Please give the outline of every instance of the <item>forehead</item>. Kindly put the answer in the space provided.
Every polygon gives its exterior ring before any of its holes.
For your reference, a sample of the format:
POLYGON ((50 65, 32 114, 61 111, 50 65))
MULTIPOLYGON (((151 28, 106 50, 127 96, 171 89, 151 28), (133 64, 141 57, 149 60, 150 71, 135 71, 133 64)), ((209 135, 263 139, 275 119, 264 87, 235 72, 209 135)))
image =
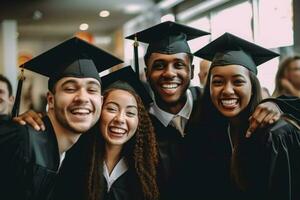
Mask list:
POLYGON ((211 70, 211 76, 228 76, 241 75, 247 77, 249 77, 249 70, 246 68, 240 65, 227 65, 225 66, 214 66, 211 70))
POLYGON ((137 103, 135 98, 130 92, 120 89, 112 89, 108 94, 106 100, 105 98, 105 103, 112 102, 117 103, 121 105, 135 105, 136 107, 137 103))
POLYGON ((99 81, 97 79, 91 78, 84 78, 68 77, 64 77, 62 78, 58 81, 56 85, 62 85, 68 83, 76 84, 81 85, 93 84, 101 86, 99 81))
POLYGON ((3 90, 8 90, 8 86, 6 82, 2 81, 0 81, 0 89, 3 90))
POLYGON ((183 53, 169 54, 158 53, 154 52, 156 53, 152 53, 149 58, 149 61, 161 60, 170 61, 178 59, 185 60, 189 59, 189 57, 187 53, 183 53))

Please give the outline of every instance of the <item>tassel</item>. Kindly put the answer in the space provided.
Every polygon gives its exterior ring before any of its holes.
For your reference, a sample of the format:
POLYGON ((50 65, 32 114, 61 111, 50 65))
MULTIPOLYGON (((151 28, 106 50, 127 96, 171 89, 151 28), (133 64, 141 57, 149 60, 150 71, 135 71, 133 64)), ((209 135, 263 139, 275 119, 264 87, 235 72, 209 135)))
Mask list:
POLYGON ((23 81, 25 80, 24 71, 23 67, 21 70, 21 73, 19 77, 17 88, 16 96, 12 111, 12 117, 17 117, 19 115, 19 111, 21 98, 21 93, 23 81))
POLYGON ((138 52, 138 48, 139 44, 137 40, 137 36, 135 36, 134 39, 134 45, 133 43, 134 49, 134 61, 135 71, 138 77, 139 80, 139 74, 140 76, 139 71, 139 61, 138 52))

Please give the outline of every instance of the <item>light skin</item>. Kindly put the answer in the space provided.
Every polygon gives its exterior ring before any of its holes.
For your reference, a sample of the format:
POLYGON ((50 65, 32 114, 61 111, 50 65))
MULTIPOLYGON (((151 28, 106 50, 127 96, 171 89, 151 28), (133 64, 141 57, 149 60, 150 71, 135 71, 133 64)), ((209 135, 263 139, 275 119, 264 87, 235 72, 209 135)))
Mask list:
POLYGON ((8 87, 7 86, 6 82, 0 81, 0 114, 5 115, 11 114, 10 113, 11 109, 14 102, 14 97, 9 95, 8 87))
POLYGON ((113 169, 120 159, 121 151, 125 143, 129 141, 133 137, 136 132, 138 125, 139 121, 138 116, 138 109, 137 102, 134 96, 130 93, 124 90, 117 89, 110 91, 104 102, 100 119, 100 131, 105 141, 105 150, 106 148, 105 162, 107 166, 110 174, 113 169))
POLYGON ((147 79, 155 95, 156 102, 160 108, 172 114, 176 114, 182 109, 186 102, 186 91, 189 87, 190 81, 193 77, 193 66, 188 55, 185 53, 170 54, 172 55, 157 53, 152 53, 149 58, 146 64, 147 65, 146 74, 147 79))
POLYGON ((60 153, 67 151, 74 143, 76 143, 82 133, 86 132, 88 130, 96 123, 100 116, 102 100, 100 83, 96 79, 90 78, 79 78, 67 77, 59 80, 56 84, 54 89, 55 93, 49 92, 47 94, 48 110, 48 114, 57 138, 60 153))
POLYGON ((282 85, 289 94, 292 95, 300 97, 300 61, 299 59, 291 62, 289 66, 286 70, 284 76, 284 77, 281 81, 281 83, 282 85))

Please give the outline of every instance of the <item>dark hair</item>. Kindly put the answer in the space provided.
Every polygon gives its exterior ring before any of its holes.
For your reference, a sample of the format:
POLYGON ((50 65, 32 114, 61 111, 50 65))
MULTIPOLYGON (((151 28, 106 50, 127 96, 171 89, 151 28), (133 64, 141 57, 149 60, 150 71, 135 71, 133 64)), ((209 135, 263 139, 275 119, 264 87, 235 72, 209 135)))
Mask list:
POLYGON ((276 97, 282 95, 284 93, 284 89, 281 83, 282 78, 284 78, 284 75, 291 63, 295 61, 300 59, 300 56, 298 55, 294 55, 296 56, 291 56, 286 58, 280 63, 276 74, 275 81, 275 89, 272 95, 272 96, 276 97))
MULTIPOLYGON (((248 120, 250 116, 254 111, 256 107, 262 99, 261 92, 261 87, 259 81, 254 73, 249 70, 249 76, 252 87, 252 95, 248 105, 239 115, 239 133, 242 133, 238 137, 237 143, 235 147, 235 151, 233 151, 231 160, 230 173, 232 178, 235 182, 239 188, 244 189, 246 184, 245 175, 241 170, 240 165, 241 163, 239 155, 239 148, 241 140, 244 136, 249 125, 248 120)), ((209 132, 214 131, 221 132, 221 134, 227 134, 227 129, 229 121, 226 117, 221 114, 213 104, 210 95, 210 82, 209 80, 211 76, 211 68, 208 74, 208 80, 204 90, 203 98, 199 102, 200 104, 198 112, 199 112, 199 116, 197 119, 199 124, 204 127, 210 127, 204 130, 209 132)))
MULTIPOLYGON (((134 169, 139 185, 137 186, 137 190, 140 188, 145 200, 157 200, 159 196, 158 187, 156 181, 156 170, 158 162, 158 153, 156 140, 153 126, 152 125, 151 120, 146 109, 145 108, 141 99, 135 92, 126 88, 125 90, 134 96, 138 105, 138 117, 139 121, 137 130, 135 134, 124 146, 122 150, 122 155, 125 159, 130 169, 134 169)), ((87 178, 87 196, 89 200, 98 200, 102 198, 104 186, 103 185, 103 163, 105 151, 104 150, 104 145, 105 141, 100 133, 95 134, 91 150, 90 157, 89 174, 87 178)), ((103 93, 104 103, 110 92, 120 88, 110 88, 103 93)))
POLYGON ((10 82, 6 77, 1 74, 0 75, 0 81, 5 82, 7 86, 8 90, 9 96, 12 96, 12 86, 10 82))

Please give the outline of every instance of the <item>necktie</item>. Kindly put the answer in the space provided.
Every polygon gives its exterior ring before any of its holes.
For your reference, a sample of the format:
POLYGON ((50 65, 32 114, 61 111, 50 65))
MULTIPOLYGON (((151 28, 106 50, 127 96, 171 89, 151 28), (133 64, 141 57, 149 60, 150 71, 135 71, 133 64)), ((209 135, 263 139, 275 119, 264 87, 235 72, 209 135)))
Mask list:
POLYGON ((172 120, 173 125, 180 133, 183 138, 185 134, 184 132, 184 129, 182 125, 182 123, 181 116, 176 115, 172 120))

